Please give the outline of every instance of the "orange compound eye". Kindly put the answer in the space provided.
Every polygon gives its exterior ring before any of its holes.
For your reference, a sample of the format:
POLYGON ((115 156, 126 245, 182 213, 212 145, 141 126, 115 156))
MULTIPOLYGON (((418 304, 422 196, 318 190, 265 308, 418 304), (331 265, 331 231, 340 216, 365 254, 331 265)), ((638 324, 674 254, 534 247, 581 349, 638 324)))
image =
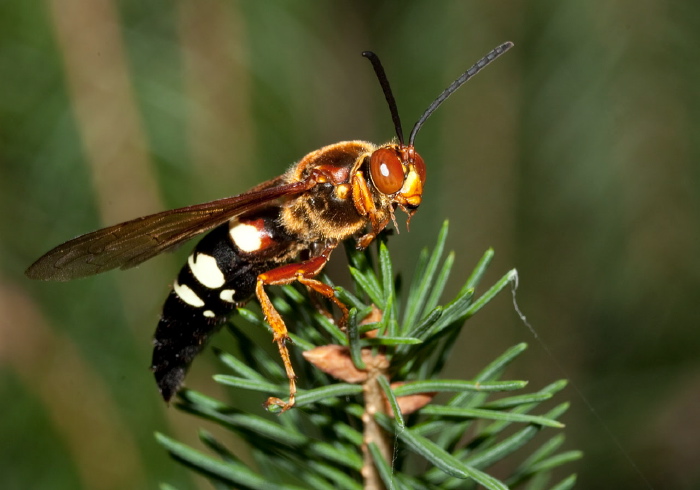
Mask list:
POLYGON ((420 178, 422 184, 425 184, 426 180, 426 167, 423 159, 419 154, 414 152, 414 165, 417 172, 420 178))
POLYGON ((384 194, 393 194, 397 192, 402 188, 404 181, 404 169, 398 154, 394 150, 387 148, 381 148, 373 152, 370 161, 370 172, 372 180, 378 190, 384 194))

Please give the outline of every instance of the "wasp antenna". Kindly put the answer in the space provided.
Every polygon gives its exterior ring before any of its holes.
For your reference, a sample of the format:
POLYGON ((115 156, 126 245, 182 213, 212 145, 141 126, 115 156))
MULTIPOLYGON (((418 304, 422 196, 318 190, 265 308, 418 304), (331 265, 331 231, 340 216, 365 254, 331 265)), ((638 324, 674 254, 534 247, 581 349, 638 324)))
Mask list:
POLYGON ((433 101, 414 126, 411 132, 409 140, 409 146, 413 146, 416 135, 424 123, 437 108, 451 95, 460 87, 471 78, 488 65, 515 45, 510 41, 502 44, 491 51, 477 62, 460 76, 433 101))
POLYGON ((404 142, 404 138, 401 123, 396 104, 390 85, 383 67, 377 55, 373 52, 369 51, 365 51, 361 54, 371 62, 378 79, 387 102, 391 113, 397 136, 402 146, 404 142))

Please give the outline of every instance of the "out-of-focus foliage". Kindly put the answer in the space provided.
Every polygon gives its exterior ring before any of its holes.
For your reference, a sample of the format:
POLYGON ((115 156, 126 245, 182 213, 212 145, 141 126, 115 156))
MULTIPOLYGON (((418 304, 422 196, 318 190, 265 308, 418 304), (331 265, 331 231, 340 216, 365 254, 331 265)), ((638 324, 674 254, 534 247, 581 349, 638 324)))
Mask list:
MULTIPOLYGON (((424 204, 411 223, 411 232, 393 236, 390 245, 397 270, 433 238, 445 217, 453 223, 449 244, 470 265, 489 245, 499 250, 497 270, 518 267, 520 275, 519 303, 553 355, 534 345, 526 357, 530 371, 518 374, 540 385, 553 377, 569 377, 596 410, 596 416, 579 400, 566 419, 571 445, 587 453, 579 474, 580 488, 638 488, 644 484, 639 472, 656 488, 693 488, 699 485, 700 314, 696 301, 700 290, 700 96, 700 5, 687 1, 603 2, 597 1, 496 3, 492 2, 311 2, 194 0, 105 2, 42 0, 0 3, 0 312, 1 479, 3 488, 151 488, 165 478, 183 488, 197 484, 170 462, 151 436, 156 429, 197 445, 193 421, 162 406, 148 370, 151 337, 162 301, 183 255, 158 258, 136 269, 64 284, 34 283, 21 272, 39 255, 60 242, 94 228, 147 213, 239 193, 280 171, 312 149, 343 139, 388 140, 394 131, 372 70, 359 53, 370 48, 382 56, 407 128, 438 92, 472 62, 503 40, 515 41, 515 48, 453 96, 428 122, 416 140, 429 172, 424 204)), ((532 338, 500 297, 460 337, 461 361, 450 364, 455 373, 472 372, 512 344, 532 338)), ((219 397, 226 396, 210 379, 212 356, 197 361, 187 383, 219 397)), ((341 283, 345 265, 339 255, 327 272, 341 283)))

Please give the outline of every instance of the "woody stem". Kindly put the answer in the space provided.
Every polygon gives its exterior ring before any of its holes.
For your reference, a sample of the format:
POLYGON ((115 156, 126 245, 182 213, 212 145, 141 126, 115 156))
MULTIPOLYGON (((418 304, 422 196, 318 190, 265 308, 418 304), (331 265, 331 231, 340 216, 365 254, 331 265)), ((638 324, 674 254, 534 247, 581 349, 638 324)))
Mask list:
POLYGON ((378 376, 384 376, 384 369, 368 364, 368 378, 363 384, 363 389, 365 408, 362 418, 364 427, 363 434, 363 465, 362 472, 365 490, 382 490, 386 488, 375 465, 368 445, 373 442, 379 449, 386 461, 391 462, 392 452, 388 435, 374 419, 376 413, 387 413, 385 397, 378 381, 378 376))

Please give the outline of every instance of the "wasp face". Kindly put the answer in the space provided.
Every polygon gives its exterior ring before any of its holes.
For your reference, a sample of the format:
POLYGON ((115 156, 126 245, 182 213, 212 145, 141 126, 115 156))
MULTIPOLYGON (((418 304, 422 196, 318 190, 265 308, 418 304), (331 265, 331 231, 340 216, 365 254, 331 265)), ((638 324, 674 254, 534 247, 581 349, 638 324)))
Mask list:
POLYGON ((407 210, 415 210, 421 203, 423 187, 426 179, 426 168, 423 159, 415 150, 413 146, 390 144, 379 148, 372 153, 369 164, 370 175, 373 183, 377 190, 388 197, 401 207, 407 210))

